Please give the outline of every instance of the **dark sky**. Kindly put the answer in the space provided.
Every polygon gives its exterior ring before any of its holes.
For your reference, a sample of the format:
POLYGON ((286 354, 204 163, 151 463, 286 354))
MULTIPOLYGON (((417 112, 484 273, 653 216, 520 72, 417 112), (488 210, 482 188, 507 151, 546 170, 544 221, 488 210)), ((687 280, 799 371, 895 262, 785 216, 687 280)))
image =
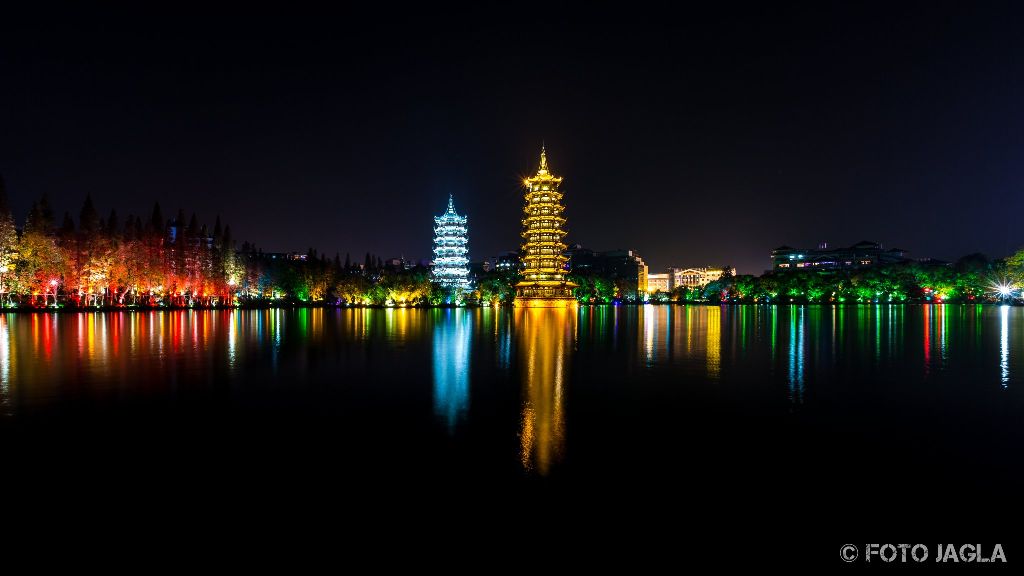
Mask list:
POLYGON ((779 245, 850 244, 865 238, 908 249, 913 256, 951 259, 977 250, 1000 257, 1024 244, 1020 215, 1024 205, 1024 15, 1010 3, 831 5, 818 2, 787 7, 727 5, 721 12, 624 10, 632 4, 557 9, 533 2, 492 10, 409 12, 395 4, 377 12, 259 9, 247 4, 220 14, 198 5, 161 4, 162 10, 106 12, 56 7, 34 14, 5 13, 0 26, 0 164, 19 222, 34 199, 47 192, 58 213, 77 213, 88 191, 104 215, 111 207, 148 216, 155 199, 170 217, 181 207, 210 223, 220 213, 238 240, 250 239, 269 251, 306 250, 428 258, 433 214, 443 212, 449 191, 469 218, 471 259, 518 247, 521 176, 535 170, 541 141, 546 142, 553 171, 564 176, 571 240, 596 249, 633 248, 656 270, 669 265, 727 264, 755 274, 767 267, 769 250, 779 245))

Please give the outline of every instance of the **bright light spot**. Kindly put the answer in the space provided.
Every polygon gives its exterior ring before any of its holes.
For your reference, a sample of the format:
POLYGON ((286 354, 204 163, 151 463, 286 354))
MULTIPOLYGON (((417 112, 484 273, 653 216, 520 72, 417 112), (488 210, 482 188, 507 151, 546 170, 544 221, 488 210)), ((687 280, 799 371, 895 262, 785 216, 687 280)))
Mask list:
POLYGON ((998 287, 998 291, 1000 295, 1005 296, 1009 296, 1012 292, 1010 287, 1006 285, 1001 285, 999 286, 998 287))

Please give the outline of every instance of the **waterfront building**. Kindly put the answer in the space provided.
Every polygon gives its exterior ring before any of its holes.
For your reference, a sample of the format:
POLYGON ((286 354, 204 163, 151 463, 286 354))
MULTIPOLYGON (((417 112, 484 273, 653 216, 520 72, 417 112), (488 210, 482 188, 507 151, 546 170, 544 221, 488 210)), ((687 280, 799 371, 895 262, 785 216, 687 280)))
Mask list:
POLYGON ((525 198, 522 236, 523 240, 520 256, 522 268, 520 273, 521 281, 516 284, 515 306, 546 307, 560 307, 575 304, 572 292, 575 284, 567 280, 568 270, 564 239, 566 235, 563 200, 563 194, 560 188, 563 178, 553 175, 548 168, 546 150, 542 147, 539 169, 535 175, 524 180, 525 198))
POLYGON ((862 241, 849 247, 830 249, 824 241, 815 249, 804 249, 781 246, 771 252, 772 271, 853 269, 875 267, 881 265, 905 262, 909 260, 904 250, 896 248, 885 250, 880 243, 869 241, 862 241))
POLYGON ((649 273, 647 276, 647 293, 662 292, 669 292, 670 276, 668 273, 649 273))
POLYGON ((518 251, 509 251, 501 255, 500 255, 495 258, 495 269, 501 271, 513 271, 518 269, 522 266, 518 251))
POLYGON ((705 286, 710 283, 718 280, 727 273, 732 276, 736 275, 736 268, 704 266, 700 267, 681 268, 677 267, 668 269, 669 281, 669 291, 673 290, 678 287, 693 288, 705 286))
POLYGON ((468 238, 467 217, 458 215, 454 209, 452 196, 450 194, 447 210, 443 215, 434 218, 435 225, 434 254, 432 273, 432 281, 447 288, 467 290, 470 286, 468 263, 468 238))
POLYGON ((620 282, 625 285, 622 296, 631 299, 635 298, 642 299, 643 295, 648 292, 648 267, 639 254, 632 250, 616 250, 596 252, 577 244, 565 252, 569 260, 569 266, 573 273, 584 274, 591 274, 620 282))

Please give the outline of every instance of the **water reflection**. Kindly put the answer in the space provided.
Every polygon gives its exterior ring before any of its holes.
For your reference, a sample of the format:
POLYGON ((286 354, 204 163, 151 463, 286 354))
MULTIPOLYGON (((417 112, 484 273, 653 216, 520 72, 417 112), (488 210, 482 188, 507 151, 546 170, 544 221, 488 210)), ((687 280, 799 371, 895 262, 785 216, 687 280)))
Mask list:
POLYGON ((228 318, 228 334, 227 338, 228 350, 228 365, 230 370, 234 372, 237 366, 238 356, 238 336, 240 317, 239 311, 232 310, 228 318))
POLYGON ((418 403, 418 413, 456 433, 480 415, 502 411, 486 404, 504 397, 488 377, 521 373, 521 407, 511 405, 518 419, 505 433, 520 428, 522 465, 545 474, 562 454, 565 428, 564 401, 571 358, 581 358, 572 373, 585 383, 599 378, 637 391, 636 382, 681 389, 722 382, 726 391, 754 381, 780 399, 809 408, 816 398, 830 396, 847 381, 944 381, 952 374, 969 374, 959 381, 1012 388, 1011 377, 1019 378, 1013 345, 1020 351, 1024 332, 1024 308, 956 305, 782 306, 725 307, 699 306, 588 307, 579 311, 486 309, 434 310, 404 309, 176 311, 152 312, 0 314, 0 413, 20 417, 40 407, 80 398, 98 402, 136 396, 186 394, 201 388, 223 386, 242 391, 269 381, 281 386, 317 380, 374 394, 399 381, 410 387, 394 396, 418 403), (474 390, 474 413, 469 411, 470 365, 487 388, 474 390))
POLYGON ((546 476, 554 464, 561 460, 564 448, 565 432, 564 395, 576 329, 576 311, 563 309, 520 309, 515 310, 515 324, 523 379, 522 388, 523 393, 520 434, 521 445, 520 456, 523 467, 546 476))
POLYGON ((946 304, 935 305, 937 309, 937 320, 939 335, 940 360, 942 365, 945 366, 947 359, 947 342, 946 329, 948 320, 946 312, 947 306, 946 304))
POLYGON ((706 363, 707 373, 710 378, 717 380, 720 376, 721 362, 721 317, 725 310, 724 306, 705 308, 707 317, 706 334, 706 363))
MULTIPOLYGON (((657 350, 656 346, 658 318, 655 317, 655 305, 644 305, 640 310, 640 315, 643 328, 642 351, 649 364, 657 361, 657 350)), ((656 307, 660 310, 662 307, 656 307)))
POLYGON ((433 320, 433 398, 435 415, 446 424, 450 433, 454 433, 457 422, 464 417, 468 407, 470 372, 470 354, 472 338, 472 326, 468 311, 461 309, 432 310, 433 320))
POLYGON ((7 318, 9 314, 0 315, 0 414, 8 416, 13 414, 13 402, 11 398, 10 381, 12 350, 12 341, 9 334, 7 318))
POLYGON ((1003 388, 1008 387, 1009 377, 1009 306, 1003 305, 1000 309, 1000 377, 1003 388))
POLYGON ((802 305, 796 310, 790 309, 789 362, 788 382, 789 386, 789 397, 791 401, 798 404, 803 402, 804 388, 804 364, 805 360, 804 343, 804 317, 805 309, 802 305))
POLYGON ((509 326, 509 315, 501 313, 499 309, 491 309, 484 312, 492 315, 494 322, 494 342, 496 350, 496 362, 499 369, 506 370, 510 368, 511 360, 512 336, 509 326))
POLYGON ((929 304, 922 306, 923 341, 924 351, 924 372, 926 376, 929 374, 931 362, 931 336, 933 328, 931 321, 932 308, 929 304))
POLYGON ((668 356, 660 356, 669 353, 669 345, 671 338, 671 322, 667 317, 669 310, 663 306, 657 306, 648 304, 639 308, 640 320, 643 331, 641 352, 648 365, 656 364, 659 360, 663 360, 668 356))

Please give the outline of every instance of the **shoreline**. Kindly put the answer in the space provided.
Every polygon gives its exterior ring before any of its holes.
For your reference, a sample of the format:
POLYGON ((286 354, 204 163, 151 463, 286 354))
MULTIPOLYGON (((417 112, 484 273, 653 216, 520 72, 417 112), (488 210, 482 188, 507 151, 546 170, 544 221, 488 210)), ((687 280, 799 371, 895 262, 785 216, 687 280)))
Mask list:
MULTIPOLYGON (((428 304, 399 306, 355 304, 289 303, 258 305, 253 304, 233 306, 139 306, 135 305, 78 307, 58 306, 43 307, 21 306, 3 308, 0 312, 7 314, 16 313, 26 314, 45 313, 123 312, 200 311, 327 309, 419 309, 423 310, 436 309, 452 309, 515 308, 511 303, 494 305, 466 304, 462 305, 442 304, 434 305, 428 304)), ((709 302, 693 301, 689 302, 627 302, 605 303, 578 303, 577 307, 602 307, 685 306, 713 306, 804 307, 809 306, 826 307, 897 306, 931 306, 940 305, 963 306, 970 305, 993 306, 1023 306, 1023 302, 982 302, 978 301, 928 302, 842 302, 796 302, 776 303, 754 302, 709 302)))

